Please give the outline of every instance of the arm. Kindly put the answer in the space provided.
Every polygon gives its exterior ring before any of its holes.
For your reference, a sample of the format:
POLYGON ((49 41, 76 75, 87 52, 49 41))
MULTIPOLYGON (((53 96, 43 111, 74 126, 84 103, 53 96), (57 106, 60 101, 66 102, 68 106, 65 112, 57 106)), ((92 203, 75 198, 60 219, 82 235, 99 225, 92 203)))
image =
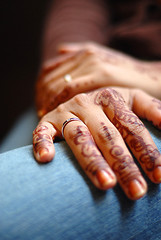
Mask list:
POLYGON ((105 32, 108 28, 107 29, 108 20, 108 16, 107 11, 105 5, 105 1, 101 0, 55 0, 52 5, 46 21, 42 49, 42 60, 43 62, 54 57, 56 53, 56 49, 59 44, 66 42, 81 42, 92 41, 97 42, 101 44, 105 44, 107 39, 107 33, 105 32))
POLYGON ((103 46, 104 44, 108 42, 108 34, 105 30, 110 29, 108 25, 108 12, 105 10, 104 1, 92 0, 84 0, 80 1, 68 0, 69 1, 62 0, 60 1, 56 1, 52 7, 48 18, 46 24, 43 42, 43 49, 41 73, 37 82, 36 91, 36 103, 39 117, 41 117, 49 111, 53 109, 61 103, 66 101, 77 94, 83 92, 85 92, 102 87, 111 85, 134 88, 139 88, 158 98, 161 98, 161 86, 160 63, 149 63, 135 59, 126 55, 103 46), (64 82, 64 77, 66 74, 70 74, 72 78, 72 82, 68 83, 64 82), (95 44, 88 43, 90 41, 96 42, 95 44), (58 45, 61 45, 58 52, 58 45), (59 52, 59 56, 55 55, 59 52))

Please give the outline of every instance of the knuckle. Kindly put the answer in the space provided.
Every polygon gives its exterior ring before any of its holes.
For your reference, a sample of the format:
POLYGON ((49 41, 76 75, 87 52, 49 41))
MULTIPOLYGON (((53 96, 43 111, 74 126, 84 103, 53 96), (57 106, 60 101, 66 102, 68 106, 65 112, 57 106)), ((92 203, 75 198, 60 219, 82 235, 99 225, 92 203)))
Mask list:
POLYGON ((98 132, 98 137, 101 142, 106 143, 114 141, 115 141, 119 140, 117 139, 120 138, 120 134, 118 130, 113 127, 108 127, 104 125, 101 125, 98 132))
POLYGON ((84 93, 81 93, 73 97, 73 100, 74 104, 78 105, 76 106, 84 107, 89 104, 89 96, 88 95, 84 93))
POLYGON ((58 115, 64 113, 65 111, 65 104, 61 103, 63 104, 58 105, 58 106, 55 111, 56 111, 56 115, 57 113, 58 115))
POLYGON ((124 106, 125 104, 125 103, 120 93, 115 90, 116 89, 110 88, 104 88, 100 90, 97 95, 97 104, 104 106, 106 106, 110 105, 114 106, 116 105, 115 103, 119 104, 119 106, 124 106))

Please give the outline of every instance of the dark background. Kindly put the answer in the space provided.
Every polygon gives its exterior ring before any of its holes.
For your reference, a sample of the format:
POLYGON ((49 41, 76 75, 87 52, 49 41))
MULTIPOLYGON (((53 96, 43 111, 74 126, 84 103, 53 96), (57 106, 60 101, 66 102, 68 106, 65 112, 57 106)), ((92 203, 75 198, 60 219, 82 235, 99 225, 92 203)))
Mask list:
POLYGON ((0 57, 1 61, 0 80, 0 128, 0 141, 2 141, 5 136, 20 115, 34 103, 34 84, 36 80, 40 62, 40 52, 41 38, 45 17, 51 1, 47 0, 4 0, 1 4, 1 11, 0 15, 1 29, 0 45, 1 51, 0 57))

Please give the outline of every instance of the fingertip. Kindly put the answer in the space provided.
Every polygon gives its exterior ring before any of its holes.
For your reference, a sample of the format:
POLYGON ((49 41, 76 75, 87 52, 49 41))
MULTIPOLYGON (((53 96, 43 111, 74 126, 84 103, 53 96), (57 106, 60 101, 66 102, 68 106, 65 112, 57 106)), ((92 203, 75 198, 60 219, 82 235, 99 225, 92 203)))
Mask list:
POLYGON ((96 176, 98 188, 103 189, 101 190, 106 190, 111 188, 115 186, 116 182, 117 182, 116 177, 115 175, 108 172, 104 170, 99 170, 98 172, 97 170, 96 176))
POLYGON ((153 117, 152 121, 154 126, 155 126, 159 129, 161 129, 161 112, 157 111, 156 111, 154 116, 153 117))
POLYGON ((47 122, 43 121, 45 122, 40 122, 36 129, 34 130, 33 135, 33 150, 35 158, 37 161, 42 163, 49 162, 52 160, 55 154, 55 148, 53 142, 53 140, 56 134, 56 130, 51 123, 47 122))
POLYGON ((135 179, 131 181, 130 180, 129 184, 127 196, 132 200, 137 200, 143 197, 147 192, 147 185, 145 181, 143 179, 140 181, 136 179, 135 179))
POLYGON ((49 148, 51 149, 43 148, 39 150, 39 151, 35 156, 37 161, 42 163, 46 163, 52 161, 55 155, 55 150, 54 146, 52 147, 49 148))
POLYGON ((154 183, 159 183, 157 184, 161 183, 161 166, 157 166, 154 170, 153 173, 154 182, 153 180, 154 183))

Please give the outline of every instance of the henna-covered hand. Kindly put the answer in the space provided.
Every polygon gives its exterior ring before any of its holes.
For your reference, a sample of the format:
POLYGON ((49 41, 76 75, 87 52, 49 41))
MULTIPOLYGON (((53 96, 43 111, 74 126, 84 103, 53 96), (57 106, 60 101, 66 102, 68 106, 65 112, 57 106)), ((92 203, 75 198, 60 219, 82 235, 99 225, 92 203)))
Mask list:
POLYGON ((140 61, 107 47, 92 43, 82 43, 80 44, 68 44, 62 45, 59 49, 59 55, 53 59, 45 62, 41 70, 41 72, 36 85, 36 101, 39 117, 42 117, 43 115, 57 107, 61 103, 63 103, 77 94, 108 86, 117 86, 137 88, 144 90, 152 95, 161 99, 161 73, 161 63, 151 63, 140 61), (64 81, 64 77, 66 74, 70 74, 72 80, 70 82, 64 81))
POLYGON ((64 128, 64 137, 81 166, 96 187, 105 190, 114 186, 117 180, 127 196, 131 199, 139 199, 147 192, 147 185, 139 169, 135 163, 132 156, 127 147, 127 144, 132 152, 151 181, 155 183, 161 183, 161 155, 158 150, 149 133, 141 121, 138 116, 153 122, 154 125, 161 129, 161 116, 160 101, 140 90, 135 89, 117 88, 111 88, 103 88, 89 93, 79 94, 50 112, 43 117, 33 133, 33 148, 36 160, 40 162, 46 162, 51 161, 55 154, 53 140, 56 136, 61 137, 61 130, 64 121, 70 118, 76 118, 76 121, 70 121, 64 128))

